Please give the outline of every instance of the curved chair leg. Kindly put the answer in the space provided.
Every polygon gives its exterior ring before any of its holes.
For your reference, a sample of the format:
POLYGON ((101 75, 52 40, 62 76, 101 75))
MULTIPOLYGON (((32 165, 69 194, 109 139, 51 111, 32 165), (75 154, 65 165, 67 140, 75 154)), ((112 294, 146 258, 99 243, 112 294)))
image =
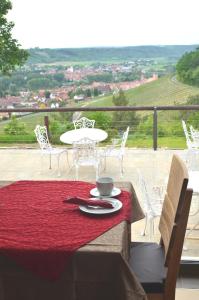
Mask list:
POLYGON ((123 155, 120 159, 120 175, 122 178, 124 173, 123 164, 123 155))
POLYGON ((103 169, 105 172, 106 168, 106 154, 104 157, 104 169, 103 169))
POLYGON ((76 180, 78 180, 78 165, 75 165, 75 172, 76 180))
POLYGON ((50 152, 49 157, 49 169, 52 169, 51 163, 52 157, 50 152))
POLYGON ((191 227, 185 236, 186 239, 192 232, 194 230, 198 227, 199 223, 199 221, 195 224, 194 225, 192 228, 191 227))
POLYGON ((151 242, 153 235, 154 237, 154 218, 149 218, 146 214, 144 228, 142 232, 141 233, 142 236, 145 236, 146 234, 146 230, 148 226, 149 228, 149 239, 151 242))
POLYGON ((96 181, 98 179, 99 175, 99 165, 98 163, 95 167, 96 171, 96 181))
POLYGON ((41 155, 41 169, 40 174, 42 174, 44 162, 43 156, 44 156, 43 152, 41 155))
POLYGON ((151 242, 153 235, 154 237, 154 218, 149 218, 149 238, 151 242))
POLYGON ((58 158, 58 176, 60 177, 61 176, 60 169, 60 156, 59 154, 57 160, 58 158))
POLYGON ((70 167, 68 155, 68 151, 66 151, 67 161, 69 167, 70 167))
POLYGON ((146 235, 146 231, 148 220, 147 214, 145 217, 145 222, 143 231, 141 233, 142 236, 145 236, 146 235))
MULTIPOLYGON (((185 240, 189 238, 189 236, 193 231, 194 230, 199 226, 199 221, 195 221, 197 222, 186 232, 185 236, 185 240)), ((196 216, 199 212, 199 207, 192 213, 190 213, 190 215, 191 217, 196 216)), ((188 246, 187 248, 186 243, 185 241, 183 248, 183 250, 188 250, 188 246)), ((198 204, 198 201, 197 202, 198 204)))
MULTIPOLYGON (((193 225, 193 227, 189 229, 185 236, 185 240, 185 242, 187 238, 188 239, 190 234, 194 231, 192 230, 194 230, 198 227, 199 223, 199 220, 197 223, 193 225)), ((187 245, 186 246, 186 241, 185 243, 184 241, 183 250, 186 251, 189 249, 187 245)))

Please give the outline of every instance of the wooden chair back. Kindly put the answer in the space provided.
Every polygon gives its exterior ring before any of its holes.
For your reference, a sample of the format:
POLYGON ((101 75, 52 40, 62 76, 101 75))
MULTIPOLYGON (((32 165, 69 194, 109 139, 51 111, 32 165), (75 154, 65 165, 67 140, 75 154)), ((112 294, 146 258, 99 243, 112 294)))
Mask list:
POLYGON ((165 259, 165 265, 167 265, 167 269, 166 278, 164 284, 164 293, 147 293, 147 300, 175 300, 176 283, 180 265, 181 256, 186 229, 189 213, 191 202, 193 190, 188 189, 185 191, 185 195, 181 208, 177 207, 180 212, 178 215, 177 222, 173 225, 169 247, 167 253, 167 262, 165 259))
POLYGON ((142 242, 132 242, 131 244, 129 265, 138 278, 146 294, 148 300, 175 300, 175 295, 176 283, 179 270, 182 251, 191 202, 193 190, 187 188, 188 182, 188 173, 185 163, 176 155, 174 155, 172 160, 167 187, 159 223, 159 228, 161 235, 160 246, 156 243, 142 242))
POLYGON ((175 296, 176 282, 179 271, 181 257, 186 230, 191 202, 193 190, 191 189, 187 189, 185 193, 185 197, 181 207, 177 209, 179 210, 178 218, 175 224, 174 224, 172 232, 170 241, 169 250, 167 254, 167 261, 165 261, 166 265, 168 269, 167 271, 167 275, 165 283, 165 298, 163 299, 175 299, 175 296))
POLYGON ((166 193, 163 206, 162 213, 160 218, 159 229, 161 233, 161 243, 163 244, 165 251, 165 267, 167 267, 167 274, 166 278, 165 283, 164 299, 175 299, 175 294, 176 282, 179 270, 181 257, 188 219, 193 190, 187 189, 188 179, 188 172, 186 167, 182 160, 178 156, 174 155, 172 161, 166 193))
POLYGON ((173 226, 177 221, 181 212, 181 207, 184 200, 185 194, 187 188, 188 180, 188 172, 186 167, 183 161, 175 154, 172 159, 172 160, 166 192, 159 224, 159 228, 161 235, 161 243, 163 243, 165 250, 165 263, 167 266, 167 261, 170 254, 169 248, 173 226))

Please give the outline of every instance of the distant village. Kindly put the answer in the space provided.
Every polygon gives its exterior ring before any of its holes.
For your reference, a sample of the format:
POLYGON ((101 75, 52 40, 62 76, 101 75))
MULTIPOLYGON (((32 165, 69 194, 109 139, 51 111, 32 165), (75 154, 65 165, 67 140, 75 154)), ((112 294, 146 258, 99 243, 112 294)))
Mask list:
MULTIPOLYGON (((95 76, 101 74, 111 73, 116 77, 120 73, 124 74, 130 72, 132 68, 132 64, 125 65, 119 64, 113 64, 103 67, 91 67, 75 68, 72 66, 66 68, 61 71, 65 79, 71 84, 64 84, 60 87, 49 89, 39 89, 38 91, 26 90, 19 91, 17 96, 6 95, 5 97, 0 98, 0 108, 8 109, 21 108, 55 108, 64 107, 75 104, 75 103, 87 101, 97 97, 115 93, 121 89, 125 91, 139 86, 158 79, 158 75, 154 73, 149 77, 145 76, 144 72, 140 72, 140 78, 136 80, 128 81, 111 82, 95 81, 86 84, 81 82, 82 81, 89 76, 95 76), (97 93, 91 93, 91 91, 97 91, 97 93), (87 90, 87 93, 82 92, 87 90)), ((56 67, 46 68, 45 72, 41 71, 43 75, 47 75, 47 76, 56 74, 60 72, 56 67)), ((8 113, 0 113, 0 120, 9 118, 8 113)), ((26 68, 26 72, 31 71, 26 68)))

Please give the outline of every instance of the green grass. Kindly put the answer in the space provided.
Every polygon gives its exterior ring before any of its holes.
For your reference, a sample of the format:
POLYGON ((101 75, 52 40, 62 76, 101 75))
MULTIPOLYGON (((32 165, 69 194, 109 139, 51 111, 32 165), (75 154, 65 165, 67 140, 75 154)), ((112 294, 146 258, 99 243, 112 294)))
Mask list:
POLYGON ((92 101, 87 102, 87 105, 85 106, 94 107, 101 107, 114 106, 113 102, 112 101, 113 96, 111 95, 107 95, 109 96, 100 96, 91 100, 92 101))
POLYGON ((186 142, 184 137, 161 137, 159 138, 158 139, 158 147, 173 149, 186 149, 186 142))
MULTIPOLYGON (((16 118, 21 122, 25 123, 26 129, 28 134, 29 133, 33 132, 34 129, 37 124, 44 124, 44 116, 49 115, 50 117, 50 114, 48 113, 36 113, 32 114, 26 115, 20 118, 16 118)), ((8 121, 4 121, 0 122, 0 134, 2 135, 4 132, 4 128, 9 121, 8 119, 8 121)))
MULTIPOLYGON (((184 137, 158 137, 158 148, 180 149, 185 149, 186 147, 186 142, 184 137)), ((153 141, 152 137, 148 136, 143 138, 136 137, 136 138, 131 137, 129 138, 127 143, 127 147, 144 148, 153 148, 153 141)))
POLYGON ((4 134, 6 135, 0 135, 0 142, 3 143, 9 144, 10 143, 26 144, 30 144, 35 143, 36 139, 34 135, 29 134, 25 135, 8 135, 4 134))
MULTIPOLYGON (((4 135, 6 136, 0 136, 0 147, 5 147, 9 146, 14 147, 21 147, 21 145, 28 147, 31 147, 38 148, 38 144, 37 144, 35 139, 34 136, 21 135, 17 136, 8 136, 4 135)), ((158 140, 158 148, 179 149, 185 149, 186 147, 186 143, 184 138, 182 137, 159 137, 158 140)), ((153 142, 152 137, 139 138, 139 137, 134 138, 130 136, 127 142, 127 147, 132 148, 153 148, 153 142)), ((108 143, 105 142, 99 145, 103 146, 103 147, 107 145, 105 144, 110 144, 110 142, 108 143)), ((70 145, 64 145, 62 144, 58 146, 60 147, 61 146, 65 147, 70 145)))
POLYGON ((47 116, 52 116, 52 114, 43 112, 44 113, 35 113, 27 115, 25 115, 20 118, 16 119, 25 124, 26 135, 10 135, 5 133, 4 129, 9 120, 0 122, 0 143, 8 143, 6 144, 13 143, 19 143, 24 144, 28 143, 28 144, 36 142, 36 138, 34 132, 34 130, 37 124, 44 125, 44 117, 47 116))

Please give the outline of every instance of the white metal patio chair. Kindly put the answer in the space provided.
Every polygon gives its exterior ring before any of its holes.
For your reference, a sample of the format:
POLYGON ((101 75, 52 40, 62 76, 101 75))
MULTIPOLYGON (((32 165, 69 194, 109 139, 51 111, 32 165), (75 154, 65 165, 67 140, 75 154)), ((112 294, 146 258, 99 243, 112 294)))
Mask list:
MULTIPOLYGON (((57 156, 58 168, 58 176, 60 176, 60 155, 64 153, 66 154, 67 158, 68 165, 69 165, 68 156, 68 151, 65 149, 57 148, 53 148, 49 141, 48 134, 46 126, 43 126, 37 125, 34 131, 35 134, 39 145, 41 150, 42 157, 43 159, 43 155, 49 155, 49 169, 53 168, 52 167, 52 156, 55 155, 57 156)), ((42 164, 43 166, 43 163, 42 164)))
POLYGON ((92 166, 95 168, 96 174, 96 179, 97 179, 99 174, 100 158, 98 155, 97 149, 96 146, 97 142, 89 139, 90 138, 83 138, 78 141, 73 143, 73 160, 75 168, 76 174, 76 180, 78 180, 79 176, 79 167, 82 166, 92 166))
MULTIPOLYGON (((193 195, 191 207, 189 216, 194 217, 196 219, 195 222, 192 226, 187 232, 185 238, 188 238, 189 236, 199 225, 199 171, 189 171, 189 179, 188 188, 194 189, 193 190, 193 195), (198 214, 198 218, 197 218, 194 216, 197 216, 198 214)), ((184 250, 186 250, 189 248, 185 246, 184 245, 184 250)))
POLYGON ((123 159, 124 159, 126 143, 128 138, 129 131, 129 127, 128 126, 125 132, 124 132, 121 140, 115 139, 112 140, 114 144, 107 146, 105 150, 100 153, 101 157, 104 158, 104 171, 106 168, 106 163, 107 157, 114 157, 118 159, 120 164, 120 174, 122 178, 124 172, 123 163, 123 159))
MULTIPOLYGON (((199 143, 195 143, 192 136, 191 131, 189 132, 187 128, 187 126, 184 120, 182 120, 182 125, 186 140, 187 148, 190 149, 198 149, 199 145, 199 143)), ((192 128, 193 130, 193 127, 192 128)))
POLYGON ((199 150, 199 138, 197 142, 196 139, 193 138, 194 133, 193 132, 193 127, 190 127, 190 131, 188 131, 187 126, 184 120, 182 120, 182 125, 184 132, 186 140, 186 143, 188 151, 187 153, 186 160, 188 167, 192 167, 195 163, 195 159, 197 154, 199 150))
POLYGON ((85 117, 83 117, 79 119, 74 121, 73 122, 75 129, 84 128, 94 128, 95 122, 95 120, 91 120, 85 117))
POLYGON ((138 174, 139 184, 140 188, 141 196, 143 200, 143 203, 145 215, 145 222, 143 232, 142 230, 141 235, 146 235, 147 227, 149 228, 149 236, 150 240, 151 240, 154 234, 154 222, 155 218, 160 216, 161 214, 164 197, 163 194, 164 194, 164 190, 163 186, 153 186, 149 184, 147 184, 145 179, 140 170, 137 170, 138 174))
POLYGON ((197 130, 192 126, 190 126, 190 133, 193 141, 198 148, 199 148, 199 131, 197 130))

